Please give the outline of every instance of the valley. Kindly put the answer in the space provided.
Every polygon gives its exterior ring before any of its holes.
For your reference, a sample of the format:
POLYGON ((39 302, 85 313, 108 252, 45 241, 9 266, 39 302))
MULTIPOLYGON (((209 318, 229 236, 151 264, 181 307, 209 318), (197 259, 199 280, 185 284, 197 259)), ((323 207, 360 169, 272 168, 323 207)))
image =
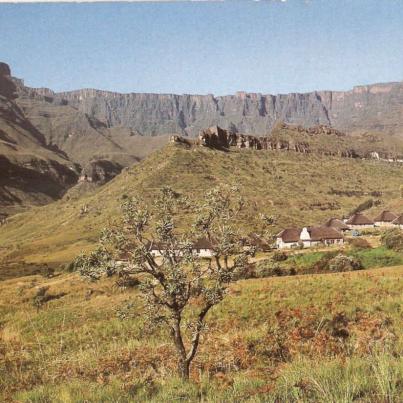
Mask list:
MULTIPOLYGON (((84 194, 80 193, 48 205, 34 208, 30 211, 10 217, 0 230, 0 243, 3 248, 0 252, 1 265, 3 273, 29 271, 29 263, 34 269, 38 264, 49 263, 56 266, 70 261, 82 250, 91 248, 96 241, 102 228, 109 222, 119 217, 121 204, 131 196, 141 196, 150 201, 163 186, 170 186, 177 192, 196 200, 212 187, 237 186, 245 201, 245 207, 238 224, 243 233, 256 232, 260 224, 259 214, 275 215, 276 221, 276 231, 288 226, 311 225, 323 223, 331 217, 345 217, 360 204, 370 199, 378 201, 368 212, 373 215, 385 209, 400 212, 402 205, 401 192, 402 164, 373 160, 365 160, 323 155, 270 150, 235 149, 229 152, 202 147, 190 147, 176 143, 170 143, 141 162, 125 170, 111 181, 84 194)), ((182 220, 186 226, 186 213, 182 220)))
POLYGON ((383 0, 327 1, 196 1, 138 0, 126 2, 66 2, 0 5, 0 268, 0 402, 9 403, 245 403, 403 403, 403 38, 403 2, 383 0))

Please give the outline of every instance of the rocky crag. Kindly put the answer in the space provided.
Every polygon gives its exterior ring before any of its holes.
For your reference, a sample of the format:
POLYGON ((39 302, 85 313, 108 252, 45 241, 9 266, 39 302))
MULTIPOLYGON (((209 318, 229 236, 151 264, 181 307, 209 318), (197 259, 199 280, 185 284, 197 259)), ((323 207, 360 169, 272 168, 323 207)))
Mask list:
POLYGON ((11 73, 8 65, 0 62, 0 216, 4 216, 14 211, 17 206, 21 208, 35 204, 43 204, 58 198, 63 194, 65 190, 74 184, 78 178, 76 166, 71 162, 63 152, 56 147, 48 145, 44 136, 26 117, 15 101, 17 97, 16 87, 11 78, 11 73))
POLYGON ((56 93, 48 89, 27 89, 29 93, 45 96, 55 104, 64 103, 101 122, 107 127, 125 127, 143 135, 151 136, 169 133, 176 133, 193 137, 203 128, 216 125, 235 132, 264 135, 270 132, 278 121, 309 127, 319 125, 326 125, 348 132, 360 130, 381 132, 403 136, 403 82, 398 82, 353 87, 351 91, 317 91, 309 93, 296 93, 276 95, 268 95, 241 92, 227 96, 201 95, 186 95, 134 93, 126 94, 90 89, 86 89, 68 92, 56 93))
POLYGON ((323 125, 306 128, 278 122, 269 136, 255 136, 238 133, 223 129, 218 126, 213 126, 207 129, 201 130, 195 140, 176 135, 170 137, 170 142, 190 146, 203 146, 220 150, 230 150, 230 148, 264 150, 279 150, 303 153, 313 153, 324 155, 352 158, 381 159, 396 161, 403 161, 403 140, 397 139, 392 143, 380 135, 370 137, 366 135, 352 136, 330 127, 323 125))

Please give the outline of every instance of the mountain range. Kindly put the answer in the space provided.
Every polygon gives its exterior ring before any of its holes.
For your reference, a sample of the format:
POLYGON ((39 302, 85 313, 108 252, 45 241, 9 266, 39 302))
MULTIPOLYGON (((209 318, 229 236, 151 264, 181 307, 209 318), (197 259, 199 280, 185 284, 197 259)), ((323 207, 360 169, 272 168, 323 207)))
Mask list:
POLYGON ((149 136, 172 133, 194 136, 201 130, 212 125, 217 125, 223 128, 247 134, 267 135, 278 121, 309 127, 321 124, 330 126, 346 132, 352 132, 357 130, 378 131, 403 136, 403 82, 393 82, 353 87, 351 91, 316 91, 308 93, 295 93, 276 95, 241 92, 229 96, 132 93, 126 94, 90 89, 85 89, 67 92, 56 93, 48 89, 30 89, 31 93, 45 96, 58 104, 64 102, 109 127, 124 127, 143 135, 149 136))
POLYGON ((262 136, 269 139, 265 143, 276 144, 270 148, 320 153, 326 155, 344 155, 364 158, 375 152, 381 158, 401 158, 403 154, 403 83, 399 82, 356 87, 348 92, 321 91, 303 94, 267 95, 240 92, 231 96, 155 94, 125 94, 89 89, 58 93, 46 88, 31 88, 25 85, 23 80, 13 77, 8 64, 0 63, 0 214, 9 215, 34 205, 42 205, 66 195, 78 194, 89 187, 75 186, 78 181, 88 178, 98 184, 106 183, 125 168, 137 163, 156 150, 165 146, 171 137, 193 138, 208 127, 213 126, 238 136, 247 135, 262 136), (334 134, 340 131, 344 136, 334 134))

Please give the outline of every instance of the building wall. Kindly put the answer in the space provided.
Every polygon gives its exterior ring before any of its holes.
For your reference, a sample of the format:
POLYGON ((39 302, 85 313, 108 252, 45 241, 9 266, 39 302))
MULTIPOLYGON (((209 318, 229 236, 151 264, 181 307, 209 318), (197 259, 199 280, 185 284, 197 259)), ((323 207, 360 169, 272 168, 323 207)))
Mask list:
POLYGON ((276 247, 279 249, 293 248, 298 247, 298 242, 285 242, 281 239, 283 238, 277 238, 276 241, 276 247))
POLYGON ((348 224, 351 229, 359 229, 370 228, 374 228, 374 225, 373 224, 363 225, 352 225, 348 224))
MULTIPOLYGON (((299 246, 298 242, 284 242, 281 238, 277 238, 276 241, 276 247, 279 249, 294 248, 299 246)), ((303 240, 302 243, 304 248, 307 248, 319 245, 322 243, 322 241, 303 240)), ((324 240, 323 243, 326 245, 343 245, 345 240, 341 239, 334 239, 330 240, 324 240)))
MULTIPOLYGON (((213 251, 209 249, 200 249, 196 250, 197 249, 193 250, 194 255, 198 256, 199 257, 212 257, 213 255, 213 251)), ((152 256, 157 257, 161 257, 162 255, 159 250, 153 250, 150 252, 152 256)))
POLYGON ((380 227, 392 227, 395 225, 390 222, 375 222, 375 226, 380 227))
POLYGON ((198 249, 200 250, 196 250, 195 254, 196 253, 198 257, 212 257, 213 255, 213 251, 210 249, 198 249))

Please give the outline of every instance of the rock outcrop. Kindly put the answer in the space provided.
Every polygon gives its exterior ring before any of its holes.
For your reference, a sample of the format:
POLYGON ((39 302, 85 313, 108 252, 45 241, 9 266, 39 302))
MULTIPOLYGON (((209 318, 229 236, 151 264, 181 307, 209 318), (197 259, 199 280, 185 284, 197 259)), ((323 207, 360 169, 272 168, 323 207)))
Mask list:
POLYGON ((365 136, 361 137, 353 137, 333 128, 323 125, 306 128, 290 125, 283 123, 278 123, 269 136, 255 136, 232 132, 228 130, 223 129, 218 126, 214 126, 200 131, 196 139, 192 141, 184 137, 178 136, 171 136, 171 142, 189 146, 202 146, 220 150, 228 150, 232 148, 244 149, 267 150, 278 150, 291 151, 301 153, 314 153, 322 155, 335 156, 350 158, 382 159, 395 160, 402 158, 403 152, 403 141, 400 141, 397 148, 393 146, 388 150, 379 138, 377 144, 379 151, 372 151, 365 136))
POLYGON ((85 165, 81 172, 79 179, 80 182, 91 182, 99 184, 103 184, 107 182, 112 179, 122 171, 123 167, 119 164, 113 162, 109 160, 101 160, 103 159, 91 161, 85 165))

